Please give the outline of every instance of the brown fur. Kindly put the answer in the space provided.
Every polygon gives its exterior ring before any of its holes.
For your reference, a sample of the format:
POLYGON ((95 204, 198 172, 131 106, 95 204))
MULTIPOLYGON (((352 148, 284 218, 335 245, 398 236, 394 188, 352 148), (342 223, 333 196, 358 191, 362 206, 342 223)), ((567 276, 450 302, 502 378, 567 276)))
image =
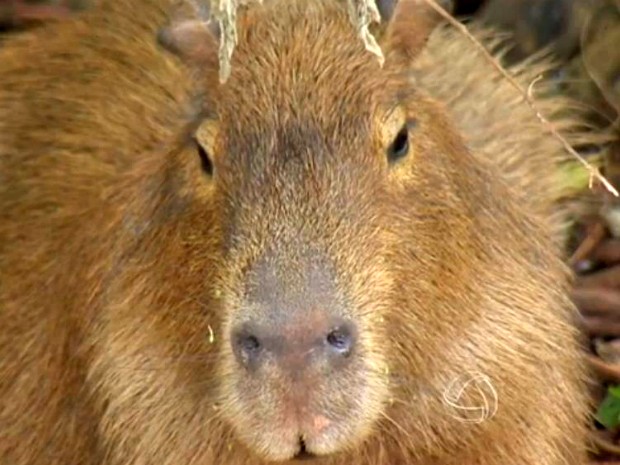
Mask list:
MULTIPOLYGON (((491 75, 483 59, 461 36, 439 29, 415 64, 412 82, 401 60, 389 60, 383 70, 365 49, 336 1, 272 0, 242 16, 230 80, 221 87, 212 68, 189 68, 156 46, 155 35, 170 13, 168 0, 108 1, 84 18, 45 28, 2 45, 0 56, 0 458, 3 465, 145 465, 253 465, 286 453, 280 443, 292 418, 273 387, 255 385, 243 376, 231 357, 227 329, 242 313, 246 268, 267 253, 276 261, 283 285, 296 288, 309 255, 319 257, 335 270, 338 289, 349 297, 351 314, 361 331, 359 368, 338 378, 319 380, 314 390, 329 407, 334 430, 323 446, 340 452, 325 459, 331 465, 461 464, 543 465, 582 464, 585 457, 585 375, 567 292, 568 274, 553 236, 560 224, 552 217, 554 162, 566 158, 560 144, 547 135, 513 89, 491 75), (480 423, 463 423, 441 399, 445 390, 459 375, 475 371, 489 375, 500 402, 496 415, 480 423), (388 168, 382 136, 384 108, 398 101, 416 122, 409 157, 388 168), (204 117, 214 122, 207 139, 215 168, 213 180, 203 173, 190 136, 204 117)), ((404 35, 385 42, 388 52, 408 43, 404 35)), ((559 98, 543 104, 552 111, 567 107, 559 98)), ((561 128, 575 124, 555 118, 561 128)), ((471 391, 462 401, 476 401, 471 391)), ((400 25, 400 34, 415 34, 400 25)))

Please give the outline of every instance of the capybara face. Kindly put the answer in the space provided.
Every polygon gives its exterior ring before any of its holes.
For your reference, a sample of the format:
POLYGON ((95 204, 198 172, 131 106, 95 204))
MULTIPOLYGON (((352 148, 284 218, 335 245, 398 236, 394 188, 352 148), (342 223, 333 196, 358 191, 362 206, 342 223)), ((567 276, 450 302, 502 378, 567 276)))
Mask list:
POLYGON ((306 10, 297 21, 286 20, 274 28, 272 12, 241 31, 235 58, 245 61, 251 56, 261 56, 255 65, 234 71, 215 99, 215 116, 204 119, 195 136, 212 163, 213 173, 202 181, 213 185, 213 197, 220 199, 222 243, 225 264, 221 278, 222 326, 221 366, 221 411, 239 437, 256 454, 279 461, 303 454, 330 454, 358 444, 379 417, 388 397, 386 352, 389 342, 383 319, 390 306, 391 280, 385 262, 390 243, 391 215, 389 184, 394 170, 403 169, 408 155, 410 125, 401 88, 380 86, 378 62, 355 37, 342 12, 336 17, 342 24, 342 37, 330 36, 335 27, 309 29, 319 11, 306 10), (278 50, 252 45, 284 40, 278 50), (350 35, 354 39, 344 46, 341 39, 350 35))
POLYGON ((419 193, 421 183, 441 182, 429 168, 417 168, 432 156, 447 150, 463 150, 456 139, 432 127, 442 124, 431 102, 419 95, 403 70, 388 59, 384 67, 367 51, 339 2, 293 2, 288 10, 268 4, 249 11, 239 19, 239 40, 235 50, 231 77, 224 85, 204 90, 196 97, 202 110, 188 147, 170 154, 162 181, 159 214, 166 218, 152 237, 146 232, 139 248, 148 249, 153 261, 171 263, 156 278, 150 277, 147 264, 133 276, 118 277, 121 299, 115 303, 117 332, 139 334, 138 324, 156 327, 157 338, 142 336, 126 343, 142 358, 167 356, 178 371, 176 378, 158 379, 160 372, 154 369, 140 382, 148 392, 151 405, 174 419, 173 411, 184 413, 196 439, 201 428, 222 428, 222 447, 241 441, 252 456, 276 462, 297 457, 343 453, 357 447, 378 428, 399 385, 390 386, 391 374, 399 371, 398 357, 415 358, 420 338, 429 328, 422 316, 419 327, 412 328, 416 313, 427 311, 410 303, 417 295, 407 292, 407 283, 431 281, 418 266, 419 257, 434 251, 432 218, 417 230, 412 225, 425 219, 419 206, 432 204, 434 200, 419 193), (147 301, 134 302, 148 279, 154 280, 158 291, 147 301))
POLYGON ((355 37, 344 11, 333 9, 319 20, 320 5, 300 11, 298 21, 275 18, 272 10, 241 31, 235 59, 248 65, 235 70, 214 101, 214 115, 203 120, 195 135, 213 169, 203 182, 212 185, 212 197, 222 203, 221 226, 225 265, 222 278, 221 411, 242 441, 259 455, 278 461, 304 453, 324 455, 355 446, 373 429, 388 401, 388 353, 393 352, 394 332, 387 329, 390 312, 403 312, 392 298, 394 273, 416 273, 390 264, 390 256, 412 250, 398 238, 398 230, 408 230, 407 220, 415 194, 415 178, 411 177, 417 152, 434 142, 425 127, 429 123, 417 115, 428 105, 411 91, 404 76, 390 75, 355 37), (279 43, 276 51, 268 43, 279 43))

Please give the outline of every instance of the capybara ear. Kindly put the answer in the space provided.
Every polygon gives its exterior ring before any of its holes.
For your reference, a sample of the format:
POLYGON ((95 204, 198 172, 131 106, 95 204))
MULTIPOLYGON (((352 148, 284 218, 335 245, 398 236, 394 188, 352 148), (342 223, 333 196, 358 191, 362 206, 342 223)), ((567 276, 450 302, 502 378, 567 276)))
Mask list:
POLYGON ((180 58, 188 65, 202 68, 211 67, 215 70, 218 65, 218 52, 220 32, 217 22, 211 19, 208 8, 204 8, 199 17, 178 19, 163 27, 158 31, 157 40, 162 47, 180 58))
MULTIPOLYGON (((382 30, 381 46, 386 59, 386 64, 406 65, 412 62, 424 47, 430 35, 442 19, 442 15, 432 7, 427 0, 377 0, 377 5, 383 25, 382 30)), ((435 0, 436 4, 448 12, 452 12, 453 0, 435 0)))

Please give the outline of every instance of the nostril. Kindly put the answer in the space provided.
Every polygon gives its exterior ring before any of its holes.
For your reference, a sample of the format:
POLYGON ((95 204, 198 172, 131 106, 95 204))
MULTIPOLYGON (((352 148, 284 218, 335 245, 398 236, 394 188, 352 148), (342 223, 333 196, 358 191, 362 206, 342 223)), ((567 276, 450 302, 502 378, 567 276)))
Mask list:
POLYGON ((241 336, 239 340, 239 344, 242 350, 248 353, 253 353, 258 351, 261 347, 259 340, 255 336, 249 335, 244 335, 246 336, 241 336))
POLYGON ((353 337, 350 331, 345 327, 341 327, 333 330, 329 332, 326 339, 328 344, 336 351, 341 354, 346 356, 351 352, 353 344, 353 337))
POLYGON ((247 332, 243 331, 236 334, 233 339, 233 349, 236 356, 242 364, 248 366, 255 362, 261 351, 262 347, 261 343, 257 336, 247 332))

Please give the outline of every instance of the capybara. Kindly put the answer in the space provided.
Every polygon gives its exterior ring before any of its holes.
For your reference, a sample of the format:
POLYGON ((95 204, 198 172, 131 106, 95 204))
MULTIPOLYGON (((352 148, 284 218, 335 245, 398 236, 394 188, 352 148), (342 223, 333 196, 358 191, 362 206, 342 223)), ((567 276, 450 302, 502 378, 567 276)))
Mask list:
MULTIPOLYGON (((266 0, 238 8, 237 38, 228 79, 220 82, 219 29, 191 9, 167 0, 103 0, 83 15, 6 40, 0 50, 0 455, 3 465, 249 465, 310 459, 333 465, 582 465, 586 453, 587 381, 573 307, 568 296, 571 278, 560 250, 563 215, 556 212, 556 173, 569 156, 514 89, 463 35, 443 22, 423 0, 379 1, 380 27, 372 27, 386 62, 367 50, 345 2, 336 0, 266 0)), ((575 140, 588 138, 564 99, 540 96, 535 87, 533 95, 554 125, 575 140)), ((549 64, 542 61, 513 69, 524 88, 549 64)))

